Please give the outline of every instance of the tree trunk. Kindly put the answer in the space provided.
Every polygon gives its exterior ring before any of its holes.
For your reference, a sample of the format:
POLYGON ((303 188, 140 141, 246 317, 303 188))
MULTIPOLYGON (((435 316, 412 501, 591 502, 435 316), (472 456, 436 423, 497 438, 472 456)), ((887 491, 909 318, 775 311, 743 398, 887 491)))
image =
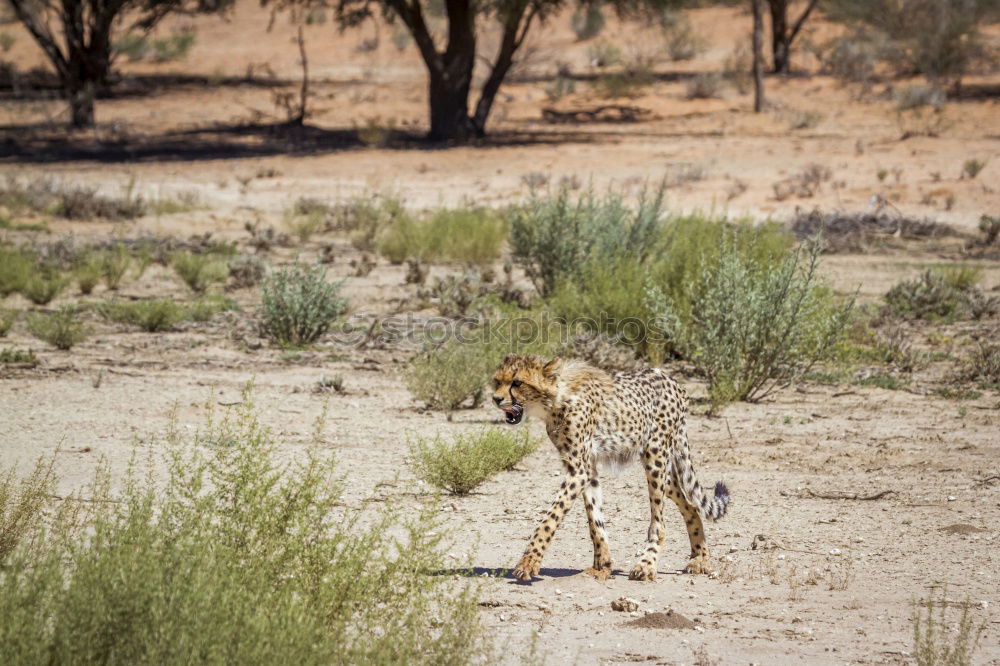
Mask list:
POLYGON ((754 84, 755 88, 754 111, 758 113, 763 110, 764 100, 762 50, 763 25, 762 4, 763 0, 751 0, 753 13, 753 33, 752 40, 754 84))
POLYGON ((790 46, 788 23, 788 0, 769 0, 772 34, 772 51, 773 73, 788 74, 790 70, 789 54, 790 46))
POLYGON ((474 133, 468 110, 468 97, 471 84, 471 71, 469 76, 450 77, 445 73, 431 72, 429 88, 430 116, 430 130, 427 138, 433 141, 466 140, 474 133))

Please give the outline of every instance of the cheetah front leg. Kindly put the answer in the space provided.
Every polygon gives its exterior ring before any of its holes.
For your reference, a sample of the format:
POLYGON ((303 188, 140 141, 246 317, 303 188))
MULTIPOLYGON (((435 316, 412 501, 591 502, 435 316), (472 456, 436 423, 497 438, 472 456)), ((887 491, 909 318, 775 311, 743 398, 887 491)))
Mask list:
POLYGON ((530 580, 539 573, 541 562, 560 523, 576 498, 583 490, 589 479, 582 464, 566 463, 567 475, 561 486, 559 493, 547 515, 534 533, 520 560, 511 574, 516 578, 523 581, 530 580))

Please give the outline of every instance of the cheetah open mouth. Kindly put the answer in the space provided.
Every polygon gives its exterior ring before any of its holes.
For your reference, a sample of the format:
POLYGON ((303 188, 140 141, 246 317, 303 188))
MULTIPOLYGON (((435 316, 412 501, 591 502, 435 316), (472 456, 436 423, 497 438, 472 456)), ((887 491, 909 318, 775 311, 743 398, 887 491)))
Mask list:
POLYGON ((515 403, 511 407, 502 409, 504 410, 506 423, 513 425, 519 424, 523 417, 524 410, 522 406, 515 403))

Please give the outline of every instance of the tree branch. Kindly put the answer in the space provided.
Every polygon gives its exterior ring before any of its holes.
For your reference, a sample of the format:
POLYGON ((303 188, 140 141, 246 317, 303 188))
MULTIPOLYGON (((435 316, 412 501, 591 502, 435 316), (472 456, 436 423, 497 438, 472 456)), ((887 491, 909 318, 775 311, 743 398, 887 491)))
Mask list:
POLYGON ((819 0, 810 0, 808 5, 794 25, 788 35, 787 42, 790 46, 801 29, 804 23, 818 4, 819 0))

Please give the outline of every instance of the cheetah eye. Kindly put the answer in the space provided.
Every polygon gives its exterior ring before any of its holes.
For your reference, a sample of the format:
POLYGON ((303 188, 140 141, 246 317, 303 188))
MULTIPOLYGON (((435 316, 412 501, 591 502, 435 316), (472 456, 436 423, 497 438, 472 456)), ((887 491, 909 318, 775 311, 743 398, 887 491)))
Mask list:
POLYGON ((517 388, 521 386, 522 382, 519 380, 513 380, 511 384, 512 387, 517 388))

